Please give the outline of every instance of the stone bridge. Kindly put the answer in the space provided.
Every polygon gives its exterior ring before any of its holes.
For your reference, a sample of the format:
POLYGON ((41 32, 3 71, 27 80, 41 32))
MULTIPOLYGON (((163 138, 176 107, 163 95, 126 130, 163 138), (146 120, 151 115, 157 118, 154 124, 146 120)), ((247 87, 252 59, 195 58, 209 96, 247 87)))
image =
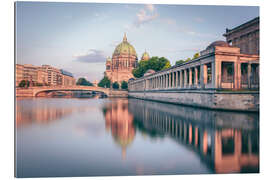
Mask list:
POLYGON ((92 86, 78 86, 74 85, 76 86, 44 86, 38 87, 20 88, 16 88, 16 96, 29 97, 35 97, 40 93, 44 92, 61 91, 90 91, 101 92, 105 94, 109 97, 127 97, 127 91, 121 90, 114 90, 109 88, 105 88, 92 86))

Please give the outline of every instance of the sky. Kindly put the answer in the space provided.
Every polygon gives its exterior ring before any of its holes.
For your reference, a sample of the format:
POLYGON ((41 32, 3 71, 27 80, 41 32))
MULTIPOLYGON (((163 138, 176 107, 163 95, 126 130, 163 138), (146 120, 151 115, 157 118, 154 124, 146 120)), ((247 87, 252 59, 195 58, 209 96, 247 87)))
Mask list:
POLYGON ((37 2, 17 2, 15 7, 16 15, 16 63, 21 64, 31 64, 39 66, 43 64, 48 64, 58 68, 66 70, 72 73, 77 78, 84 77, 91 81, 102 79, 105 69, 106 58, 112 55, 115 48, 122 40, 125 32, 129 43, 133 45, 137 53, 139 60, 145 50, 152 56, 167 57, 173 66, 176 60, 185 59, 204 49, 212 42, 218 40, 226 40, 223 36, 227 27, 231 29, 256 17, 259 16, 259 7, 255 6, 210 6, 188 5, 127 4, 91 3, 69 3, 37 2))

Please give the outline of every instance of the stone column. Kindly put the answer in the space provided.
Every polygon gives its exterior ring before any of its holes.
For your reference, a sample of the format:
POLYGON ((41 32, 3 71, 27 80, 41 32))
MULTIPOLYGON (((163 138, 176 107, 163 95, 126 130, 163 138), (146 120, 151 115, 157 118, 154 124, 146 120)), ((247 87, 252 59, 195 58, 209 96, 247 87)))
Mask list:
POLYGON ((221 64, 222 66, 222 61, 217 61, 216 59, 215 64, 216 62, 215 75, 215 79, 216 77, 215 82, 215 87, 217 88, 221 88, 222 83, 221 85, 222 71, 222 69, 221 64))
POLYGON ((176 71, 176 85, 174 86, 179 87, 179 71, 176 71))
POLYGON ((234 62, 234 87, 235 89, 239 89, 240 88, 241 78, 241 66, 239 62, 239 60, 238 60, 234 62))
POLYGON ((197 88, 198 82, 198 67, 195 67, 195 84, 197 88))
POLYGON ((176 73, 172 72, 172 83, 171 87, 175 87, 175 81, 174 83, 175 79, 175 74, 176 73))
POLYGON ((164 74, 163 77, 163 87, 165 90, 166 86, 166 74, 164 74))
POLYGON ((211 85, 212 83, 212 88, 217 88, 215 86, 216 78, 215 73, 216 75, 215 70, 215 62, 212 62, 211 65, 211 74, 212 78, 211 85))
POLYGON ((202 84, 206 85, 207 83, 207 65, 205 64, 203 64, 203 70, 202 75, 203 73, 202 79, 203 77, 203 83, 202 84))
POLYGON ((161 89, 163 89, 163 75, 161 75, 161 89))
POLYGON ((187 69, 184 69, 184 87, 187 87, 187 69))
POLYGON ((161 76, 158 76, 158 89, 162 88, 161 87, 161 76))
POLYGON ((167 85, 168 83, 168 75, 167 74, 163 75, 165 76, 165 89, 169 86, 167 85))
POLYGON ((189 85, 192 86, 192 68, 189 68, 189 85))
POLYGON ((182 87, 183 79, 182 70, 178 71, 180 72, 179 80, 180 78, 179 87, 181 87, 182 89, 183 85, 182 87))
POLYGON ((168 87, 171 88, 171 80, 172 76, 171 78, 171 73, 169 73, 169 80, 168 87))
MULTIPOLYGON (((251 65, 252 64, 248 63, 248 88, 251 88, 251 65)), ((241 79, 240 77, 239 79, 241 79)))
POLYGON ((157 77, 157 88, 155 89, 159 89, 159 83, 160 85, 159 76, 157 76, 157 77))

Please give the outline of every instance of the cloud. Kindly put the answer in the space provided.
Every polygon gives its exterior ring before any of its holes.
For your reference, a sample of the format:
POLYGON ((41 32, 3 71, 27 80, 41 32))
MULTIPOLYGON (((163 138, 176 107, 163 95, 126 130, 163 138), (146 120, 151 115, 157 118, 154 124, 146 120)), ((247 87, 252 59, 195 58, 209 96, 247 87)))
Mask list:
POLYGON ((205 19, 204 19, 200 17, 196 17, 195 19, 194 17, 195 22, 199 22, 200 23, 205 22, 205 19))
POLYGON ((169 25, 175 25, 176 23, 177 22, 173 19, 169 18, 164 18, 160 20, 163 22, 164 22, 169 25))
POLYGON ((114 47, 114 48, 121 42, 117 41, 114 41, 109 44, 110 47, 114 47))
POLYGON ((91 49, 90 49, 86 52, 88 53, 78 55, 74 55, 76 61, 87 63, 98 63, 105 62, 106 60, 106 56, 104 52, 99 50, 91 49))
POLYGON ((198 52, 202 50, 199 48, 185 48, 183 49, 164 49, 161 51, 172 53, 176 53, 191 52, 198 52))
POLYGON ((212 38, 216 38, 220 37, 218 35, 209 33, 197 32, 193 30, 188 27, 184 26, 179 26, 181 27, 176 28, 177 31, 183 33, 193 36, 200 37, 212 38))
POLYGON ((148 4, 144 6, 146 7, 145 8, 151 12, 153 12, 155 9, 153 4, 148 4))
POLYGON ((159 16, 154 7, 154 5, 145 5, 145 7, 144 8, 139 10, 139 11, 136 15, 136 19, 134 23, 135 27, 139 27, 143 24, 149 23, 150 22, 157 18, 159 16))

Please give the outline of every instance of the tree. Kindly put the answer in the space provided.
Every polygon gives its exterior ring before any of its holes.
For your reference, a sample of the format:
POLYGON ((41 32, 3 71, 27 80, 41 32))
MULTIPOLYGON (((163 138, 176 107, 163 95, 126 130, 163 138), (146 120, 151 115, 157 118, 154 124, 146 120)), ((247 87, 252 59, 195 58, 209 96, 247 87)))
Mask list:
POLYGON ((199 57, 201 55, 198 53, 196 53, 194 54, 192 59, 190 58, 185 59, 187 60, 180 60, 176 61, 175 65, 181 64, 189 61, 195 59, 199 57))
POLYGON ((181 64, 187 62, 184 60, 180 60, 176 61, 175 65, 181 64))
POLYGON ((199 57, 200 55, 198 52, 193 55, 193 59, 195 59, 199 57))
POLYGON ((93 86, 93 84, 85 79, 86 78, 79 78, 76 83, 76 85, 87 86, 93 86))
POLYGON ((136 78, 142 77, 147 70, 152 69, 156 71, 158 71, 166 69, 171 67, 170 61, 167 59, 163 57, 159 57, 155 56, 146 61, 140 61, 137 68, 133 69, 132 74, 133 72, 134 77, 138 77, 136 78))
POLYGON ((23 80, 19 83, 19 87, 29 87, 30 83, 28 80, 23 80))
POLYGON ((118 82, 114 82, 112 85, 113 89, 119 89, 119 83, 118 82))
POLYGON ((122 81, 121 85, 121 89, 127 89, 128 87, 128 83, 126 81, 122 81))
POLYGON ((111 82, 108 78, 109 77, 105 76, 103 78, 98 84, 99 87, 110 88, 111 82))
POLYGON ((191 58, 188 58, 184 61, 187 62, 191 60, 191 58))

